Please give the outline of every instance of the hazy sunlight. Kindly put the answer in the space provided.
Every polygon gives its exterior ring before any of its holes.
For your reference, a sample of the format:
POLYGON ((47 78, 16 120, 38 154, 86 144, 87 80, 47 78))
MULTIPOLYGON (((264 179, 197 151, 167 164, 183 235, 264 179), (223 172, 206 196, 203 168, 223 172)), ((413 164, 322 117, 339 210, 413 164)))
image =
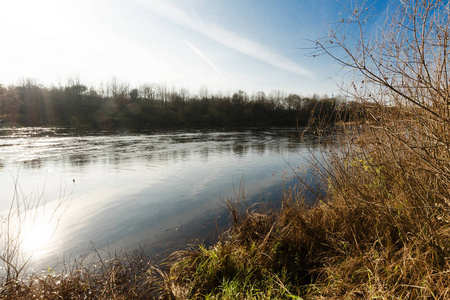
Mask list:
POLYGON ((51 218, 51 214, 47 213, 43 213, 33 218, 27 219, 23 225, 22 234, 22 249, 25 256, 32 255, 34 259, 38 258, 48 252, 52 248, 49 244, 57 228, 57 221, 51 218))

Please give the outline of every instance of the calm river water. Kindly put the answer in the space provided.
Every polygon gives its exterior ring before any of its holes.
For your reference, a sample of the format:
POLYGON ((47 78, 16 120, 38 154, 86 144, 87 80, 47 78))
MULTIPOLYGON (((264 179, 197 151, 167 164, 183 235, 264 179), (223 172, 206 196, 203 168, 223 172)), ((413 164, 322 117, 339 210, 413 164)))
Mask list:
POLYGON ((317 151, 311 137, 307 145, 302 142, 296 129, 279 129, 231 131, 210 130, 170 131, 151 131, 143 133, 79 132, 74 133, 66 129, 46 128, 0 128, 0 189, 2 197, 0 205, 3 224, 12 200, 19 200, 30 206, 39 200, 39 206, 22 219, 23 250, 33 257, 34 263, 55 264, 93 248, 107 248, 111 251, 123 248, 129 250, 142 246, 150 256, 179 247, 196 239, 208 241, 228 223, 224 201, 225 197, 233 199, 242 186, 249 201, 270 201, 280 194, 283 172, 287 171, 288 181, 292 174, 289 165, 303 172, 308 168, 305 159, 309 153, 307 148, 317 151))

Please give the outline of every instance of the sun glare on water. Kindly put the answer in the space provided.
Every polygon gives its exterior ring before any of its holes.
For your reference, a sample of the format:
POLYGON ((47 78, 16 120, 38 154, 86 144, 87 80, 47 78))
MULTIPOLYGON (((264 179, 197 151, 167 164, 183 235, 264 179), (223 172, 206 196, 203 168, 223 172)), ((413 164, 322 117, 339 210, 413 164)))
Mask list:
POLYGON ((35 258, 42 256, 49 251, 51 247, 50 244, 52 237, 53 237, 57 227, 56 221, 46 219, 45 216, 40 216, 36 218, 25 222, 22 233, 22 244, 21 244, 24 254, 32 255, 34 259, 35 258))
POLYGON ((0 225, 0 251, 10 259, 26 262, 30 260, 38 261, 52 252, 55 248, 55 233, 57 228, 58 222, 52 213, 46 213, 42 206, 29 210, 22 210, 18 213, 14 211, 7 214, 2 214, 0 225))

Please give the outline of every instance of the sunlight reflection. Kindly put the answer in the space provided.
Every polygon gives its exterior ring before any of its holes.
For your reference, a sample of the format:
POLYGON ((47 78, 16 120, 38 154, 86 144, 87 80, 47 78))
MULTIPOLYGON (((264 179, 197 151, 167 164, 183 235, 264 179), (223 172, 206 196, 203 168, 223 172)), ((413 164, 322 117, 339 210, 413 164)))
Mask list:
POLYGON ((0 215, 0 267, 8 267, 10 262, 14 262, 24 267, 30 263, 39 261, 47 256, 56 248, 57 240, 56 234, 60 219, 70 203, 69 197, 65 197, 59 200, 47 203, 41 195, 37 197, 35 193, 28 196, 25 196, 16 194, 13 198, 9 210, 2 211, 0 215))
POLYGON ((22 231, 22 247, 24 254, 28 255, 33 256, 34 259, 41 257, 51 249, 50 243, 53 236, 57 228, 57 221, 52 218, 51 214, 41 213, 33 218, 25 220, 22 231))

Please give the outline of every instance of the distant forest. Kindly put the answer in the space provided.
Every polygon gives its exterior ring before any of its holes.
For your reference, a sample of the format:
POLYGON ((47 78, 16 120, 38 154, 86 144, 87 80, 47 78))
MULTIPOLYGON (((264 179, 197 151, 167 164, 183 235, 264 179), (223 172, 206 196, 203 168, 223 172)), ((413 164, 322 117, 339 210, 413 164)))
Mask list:
POLYGON ((336 113, 342 106, 339 97, 305 97, 295 94, 289 94, 279 91, 272 92, 267 95, 263 92, 258 92, 253 95, 249 95, 241 90, 229 95, 210 93, 206 88, 193 95, 186 89, 170 89, 163 85, 146 84, 136 88, 131 88, 126 84, 120 84, 114 81, 99 89, 91 88, 76 81, 69 81, 66 86, 54 87, 46 87, 31 80, 24 80, 21 84, 5 87, 0 84, 0 125, 9 126, 56 126, 83 127, 103 129, 130 129, 184 127, 231 127, 254 126, 288 126, 305 125, 311 117, 324 118, 331 122, 335 120, 336 113))

